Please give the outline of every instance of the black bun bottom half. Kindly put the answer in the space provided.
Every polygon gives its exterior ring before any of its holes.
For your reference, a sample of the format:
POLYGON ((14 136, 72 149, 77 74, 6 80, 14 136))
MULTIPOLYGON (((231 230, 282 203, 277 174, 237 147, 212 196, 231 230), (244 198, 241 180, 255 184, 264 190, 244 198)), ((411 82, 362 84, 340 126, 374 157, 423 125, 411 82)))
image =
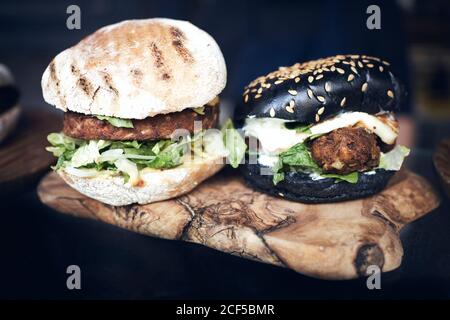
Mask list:
POLYGON ((374 174, 359 174, 358 182, 353 184, 343 181, 336 183, 334 179, 329 178, 314 180, 306 173, 298 172, 286 172, 284 180, 275 185, 272 183, 272 175, 261 175, 261 168, 268 168, 258 164, 245 164, 240 167, 246 182, 246 183, 257 190, 275 196, 299 202, 316 204, 319 203, 326 203, 357 199, 369 196, 377 193, 384 189, 390 179, 395 173, 395 171, 387 171, 383 169, 377 169, 374 174))

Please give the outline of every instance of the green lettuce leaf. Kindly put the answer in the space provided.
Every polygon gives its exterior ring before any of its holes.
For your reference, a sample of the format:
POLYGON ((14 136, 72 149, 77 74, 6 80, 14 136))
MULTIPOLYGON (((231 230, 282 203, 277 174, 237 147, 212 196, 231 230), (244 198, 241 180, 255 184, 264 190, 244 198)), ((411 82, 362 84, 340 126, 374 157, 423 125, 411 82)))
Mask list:
POLYGON ((286 165, 298 167, 305 169, 318 170, 319 168, 312 158, 308 149, 304 143, 300 143, 295 145, 289 149, 281 153, 279 156, 283 164, 286 165))
POLYGON ((245 152, 247 148, 245 141, 240 134, 234 127, 233 122, 229 118, 225 123, 222 128, 223 140, 225 147, 228 151, 228 159, 230 164, 233 168, 237 168, 244 157, 245 156, 245 152))
POLYGON ((96 117, 100 120, 103 120, 108 122, 112 125, 116 127, 129 128, 134 128, 133 124, 131 119, 124 119, 113 117, 97 115, 96 117))
POLYGON ((76 149, 81 146, 87 143, 83 140, 75 139, 71 138, 61 133, 52 133, 47 136, 47 139, 52 146, 46 147, 46 150, 52 153, 56 157, 58 157, 58 160, 54 168, 58 169, 63 166, 65 162, 70 161, 74 154, 76 149))
POLYGON ((200 107, 194 108, 193 107, 193 111, 197 113, 197 114, 204 115, 205 115, 205 106, 200 107))
POLYGON ((279 182, 284 180, 285 176, 283 170, 282 172, 283 167, 283 163, 280 157, 278 160, 274 165, 272 168, 273 174, 272 180, 274 185, 277 185, 279 182))
POLYGON ((400 145, 396 145, 392 150, 386 153, 382 153, 380 157, 380 161, 379 168, 387 170, 393 170, 397 171, 400 170, 402 164, 405 158, 409 155, 410 151, 410 149, 404 146, 400 145))
POLYGON ((308 149, 304 143, 300 143, 293 146, 289 149, 281 153, 277 162, 272 169, 273 171, 273 182, 276 186, 276 184, 284 179, 284 174, 283 170, 284 166, 288 166, 297 169, 303 169, 311 171, 320 171, 320 169, 317 165, 312 158, 308 149))
POLYGON ((338 182, 345 181, 353 184, 358 182, 359 175, 358 172, 353 172, 345 175, 333 174, 320 174, 322 177, 327 178, 332 178, 336 180, 335 182, 338 182))
POLYGON ((296 122, 286 122, 285 125, 286 128, 291 130, 295 130, 298 133, 305 133, 310 134, 311 132, 310 127, 311 129, 312 124, 307 125, 303 124, 300 124, 296 122))

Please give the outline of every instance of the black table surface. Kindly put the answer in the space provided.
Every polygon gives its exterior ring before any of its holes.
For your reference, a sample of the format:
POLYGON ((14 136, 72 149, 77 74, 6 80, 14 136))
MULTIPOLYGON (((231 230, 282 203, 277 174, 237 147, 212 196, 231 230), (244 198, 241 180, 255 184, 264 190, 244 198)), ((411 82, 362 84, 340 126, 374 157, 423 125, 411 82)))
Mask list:
POLYGON ((327 281, 310 278, 286 269, 242 259, 195 244, 151 238, 96 221, 76 218, 58 213, 40 203, 34 189, 0 201, 1 224, 0 229, 0 298, 105 299, 243 299, 345 299, 450 298, 450 200, 443 194, 428 151, 415 150, 405 165, 424 176, 437 188, 443 200, 440 207, 402 230, 401 237, 405 252, 401 268, 381 275, 381 290, 368 290, 365 279, 345 281, 327 281), (81 270, 81 290, 68 290, 66 286, 66 268, 70 265, 78 265, 81 270))

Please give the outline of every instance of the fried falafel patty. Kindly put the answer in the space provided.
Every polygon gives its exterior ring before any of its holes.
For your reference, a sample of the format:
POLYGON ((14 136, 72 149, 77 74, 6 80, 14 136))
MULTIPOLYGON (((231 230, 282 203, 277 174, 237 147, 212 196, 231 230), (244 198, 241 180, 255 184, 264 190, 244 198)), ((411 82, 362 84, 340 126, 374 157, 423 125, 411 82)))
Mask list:
POLYGON ((75 138, 87 140, 118 140, 122 141, 131 140, 139 140, 137 141, 151 140, 170 139, 173 132, 177 129, 183 129, 188 131, 192 134, 194 131, 194 121, 201 121, 201 130, 213 128, 217 126, 219 115, 218 99, 215 99, 204 107, 202 114, 191 109, 186 109, 179 112, 158 115, 140 120, 132 119, 133 128, 115 127, 105 120, 100 120, 96 116, 88 115, 72 112, 66 112, 64 117, 63 132, 68 136, 75 138))
POLYGON ((380 149, 377 143, 377 137, 363 128, 359 127, 345 127, 333 131, 314 140, 311 146, 311 154, 315 162, 327 173, 346 174, 356 171, 366 171, 374 168, 379 165, 380 153, 380 149))

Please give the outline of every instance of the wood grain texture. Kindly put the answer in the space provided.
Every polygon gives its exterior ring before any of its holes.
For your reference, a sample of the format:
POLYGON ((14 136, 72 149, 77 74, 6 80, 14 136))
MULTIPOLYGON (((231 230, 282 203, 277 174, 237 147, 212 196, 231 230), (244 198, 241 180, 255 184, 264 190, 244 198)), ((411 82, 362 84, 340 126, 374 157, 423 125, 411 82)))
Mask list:
POLYGON ((446 139, 441 141, 433 155, 433 162, 437 172, 438 172, 442 185, 448 197, 450 197, 450 139, 446 139))
POLYGON ((55 158, 48 152, 44 149, 48 144, 46 137, 51 131, 59 131, 62 127, 60 117, 48 112, 28 111, 23 113, 17 127, 11 135, 5 141, 0 144, 0 197, 4 197, 34 185, 45 172, 49 170, 49 166, 55 162, 55 158))
POLYGON ((208 180, 188 194, 179 198, 146 205, 133 205, 121 207, 109 206, 87 197, 70 188, 54 173, 47 174, 38 187, 38 194, 42 202, 58 211, 80 217, 96 219, 150 236, 194 242, 242 257, 289 268, 310 276, 326 279, 350 279, 365 275, 367 267, 374 264, 379 265, 383 271, 393 270, 400 265, 403 254, 399 233, 402 227, 431 211, 439 205, 439 198, 425 179, 406 170, 398 173, 384 191, 369 198, 331 204, 310 205, 288 201, 257 192, 246 186, 240 177, 220 174, 208 180))

